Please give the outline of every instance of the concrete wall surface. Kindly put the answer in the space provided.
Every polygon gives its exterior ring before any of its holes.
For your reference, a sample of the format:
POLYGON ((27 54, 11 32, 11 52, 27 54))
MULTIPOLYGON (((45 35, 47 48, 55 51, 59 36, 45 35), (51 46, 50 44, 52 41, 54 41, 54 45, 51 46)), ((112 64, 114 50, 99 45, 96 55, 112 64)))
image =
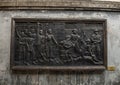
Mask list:
POLYGON ((120 85, 120 12, 109 12, 87 11, 49 11, 41 10, 37 11, 33 10, 25 11, 13 10, 15 11, 0 11, 0 85, 120 85), (107 19, 107 39, 108 61, 108 66, 115 66, 115 71, 107 71, 107 70, 101 73, 87 73, 89 74, 82 72, 58 72, 54 73, 50 72, 37 72, 33 74, 25 73, 27 74, 20 74, 22 73, 17 74, 11 73, 10 66, 10 54, 11 30, 11 18, 50 18, 57 19, 61 18, 63 19, 67 18, 92 19, 107 19))
POLYGON ((120 0, 95 0, 98 1, 115 1, 120 2, 120 0))

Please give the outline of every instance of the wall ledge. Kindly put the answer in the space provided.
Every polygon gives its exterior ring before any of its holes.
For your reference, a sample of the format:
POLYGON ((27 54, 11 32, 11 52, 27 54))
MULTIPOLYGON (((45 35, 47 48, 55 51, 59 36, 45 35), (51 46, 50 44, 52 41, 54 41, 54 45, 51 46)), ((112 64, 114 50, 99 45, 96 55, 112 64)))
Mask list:
POLYGON ((120 11, 120 2, 103 1, 91 1, 85 0, 87 1, 75 0, 10 0, 12 1, 8 0, 0 0, 0 10, 17 10, 15 9, 24 10, 28 10, 35 9, 33 10, 38 9, 36 10, 42 9, 57 10, 55 9, 59 10, 57 9, 62 10, 91 10, 96 11, 94 10, 99 11, 120 11))

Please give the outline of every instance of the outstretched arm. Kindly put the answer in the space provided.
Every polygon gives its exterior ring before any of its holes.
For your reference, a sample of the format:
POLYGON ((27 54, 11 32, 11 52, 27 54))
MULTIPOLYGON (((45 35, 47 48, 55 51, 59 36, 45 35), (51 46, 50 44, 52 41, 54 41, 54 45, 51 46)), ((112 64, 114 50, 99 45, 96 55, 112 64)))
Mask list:
POLYGON ((55 44, 58 45, 58 44, 54 36, 52 36, 52 39, 55 44))
POLYGON ((20 31, 18 30, 16 30, 17 35, 20 39, 21 38, 20 33, 20 31))

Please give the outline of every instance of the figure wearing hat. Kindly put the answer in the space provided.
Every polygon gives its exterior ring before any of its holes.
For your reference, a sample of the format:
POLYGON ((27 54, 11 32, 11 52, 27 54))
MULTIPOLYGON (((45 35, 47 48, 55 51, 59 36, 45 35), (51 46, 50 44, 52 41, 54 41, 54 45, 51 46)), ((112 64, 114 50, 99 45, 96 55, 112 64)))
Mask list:
POLYGON ((102 38, 98 30, 99 29, 95 29, 92 36, 91 40, 92 44, 91 48, 92 54, 93 57, 94 55, 93 59, 96 61, 101 61, 99 60, 98 59, 97 57, 101 57, 100 56, 101 51, 100 46, 102 39, 102 38))

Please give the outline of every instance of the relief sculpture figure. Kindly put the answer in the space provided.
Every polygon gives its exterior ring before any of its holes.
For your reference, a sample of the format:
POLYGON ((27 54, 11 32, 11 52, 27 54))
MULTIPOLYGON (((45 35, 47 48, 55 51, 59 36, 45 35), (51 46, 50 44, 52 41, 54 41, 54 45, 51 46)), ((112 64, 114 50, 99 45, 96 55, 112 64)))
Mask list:
POLYGON ((65 62, 66 62, 70 61, 73 62, 81 58, 81 50, 79 42, 80 41, 80 37, 77 33, 77 31, 78 30, 74 29, 72 30, 72 34, 66 36, 66 39, 60 42, 61 47, 60 56, 65 62))
POLYGON ((27 47, 27 51, 26 62, 27 60, 26 64, 29 65, 33 63, 33 59, 35 55, 34 48, 34 39, 32 38, 27 38, 27 44, 26 42, 27 47))
POLYGON ((72 32, 73 33, 69 36, 71 36, 71 40, 74 45, 74 49, 76 56, 73 56, 73 59, 76 60, 82 57, 83 57, 82 52, 81 54, 82 51, 80 42, 82 42, 80 35, 79 36, 77 32, 79 31, 77 29, 73 29, 72 32), (78 54, 78 55, 77 56, 77 54, 78 54))
POLYGON ((38 55, 36 60, 35 58, 36 61, 34 62, 40 62, 47 61, 46 55, 45 52, 45 36, 43 34, 43 30, 38 30, 37 39, 37 51, 38 55))
POLYGON ((80 37, 77 33, 78 30, 76 29, 74 29, 72 30, 71 39, 74 44, 78 44, 78 39, 79 41, 80 37))
POLYGON ((26 62, 27 60, 26 64, 28 65, 33 64, 33 60, 35 56, 35 50, 34 46, 35 42, 35 36, 34 29, 33 29, 30 27, 27 33, 26 42, 27 47, 26 52, 27 50, 26 62))
POLYGON ((57 20, 53 21, 43 21, 35 20, 31 21, 21 22, 22 21, 15 22, 15 32, 13 41, 14 41, 12 45, 15 44, 14 47, 13 54, 14 52, 14 61, 16 66, 23 66, 21 65, 28 66, 73 66, 82 66, 82 65, 87 66, 98 65, 96 66, 103 65, 104 59, 105 61, 104 54, 106 49, 104 49, 105 41, 104 37, 105 33, 103 31, 105 30, 101 28, 103 24, 93 23, 83 23, 75 21, 76 22, 65 21, 61 21, 57 20))
POLYGON ((97 63, 101 62, 100 63, 102 62, 97 58, 100 57, 101 53, 100 55, 101 51, 100 46, 102 40, 101 35, 100 35, 98 30, 96 29, 95 29, 93 34, 91 38, 92 45, 91 46, 91 53, 94 61, 97 61, 97 63))
POLYGON ((60 44, 60 58, 62 61, 62 63, 71 62, 73 59, 74 53, 73 55, 74 46, 75 46, 73 42, 71 40, 71 36, 67 35, 65 40, 61 41, 60 44))
POLYGON ((46 35, 46 53, 49 60, 49 61, 54 60, 57 62, 58 61, 54 59, 56 59, 56 56, 54 56, 55 54, 56 48, 58 45, 57 41, 54 36, 52 32, 52 29, 48 29, 46 35))
POLYGON ((17 45, 18 43, 18 52, 19 50, 18 55, 18 60, 21 61, 17 63, 20 64, 24 64, 25 63, 26 55, 26 49, 27 47, 25 38, 26 34, 25 33, 26 30, 18 29, 17 28, 16 33, 18 37, 17 41, 18 41, 17 45))

